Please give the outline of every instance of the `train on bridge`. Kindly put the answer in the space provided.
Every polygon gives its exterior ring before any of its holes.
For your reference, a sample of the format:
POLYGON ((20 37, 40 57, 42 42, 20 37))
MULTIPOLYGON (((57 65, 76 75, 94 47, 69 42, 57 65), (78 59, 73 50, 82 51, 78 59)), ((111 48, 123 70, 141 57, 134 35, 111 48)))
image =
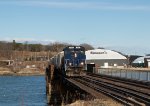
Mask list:
POLYGON ((67 47, 63 49, 63 51, 54 56, 50 59, 50 64, 53 64, 55 68, 55 70, 57 70, 61 72, 64 76, 78 76, 85 75, 86 65, 86 61, 85 48, 81 46, 67 46, 67 47))

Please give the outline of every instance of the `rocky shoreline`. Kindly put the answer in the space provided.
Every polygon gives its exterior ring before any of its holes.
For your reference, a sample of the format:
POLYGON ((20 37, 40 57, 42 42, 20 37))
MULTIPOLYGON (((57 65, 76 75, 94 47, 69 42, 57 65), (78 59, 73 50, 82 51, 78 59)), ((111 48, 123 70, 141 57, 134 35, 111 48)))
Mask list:
POLYGON ((24 68, 19 70, 21 71, 13 71, 9 68, 6 68, 0 67, 0 76, 39 76, 43 75, 41 76, 45 75, 45 71, 35 68, 24 68))
MULTIPOLYGON (((13 70, 10 68, 4 67, 0 67, 0 76, 33 76, 33 75, 37 76, 41 75, 39 76, 43 75, 41 76, 45 75, 45 69, 33 68, 23 68, 18 70, 20 71, 13 70)), ((127 70, 132 70, 133 71, 137 70, 142 72, 143 71, 150 71, 150 67, 149 69, 143 68, 123 68, 127 70)))

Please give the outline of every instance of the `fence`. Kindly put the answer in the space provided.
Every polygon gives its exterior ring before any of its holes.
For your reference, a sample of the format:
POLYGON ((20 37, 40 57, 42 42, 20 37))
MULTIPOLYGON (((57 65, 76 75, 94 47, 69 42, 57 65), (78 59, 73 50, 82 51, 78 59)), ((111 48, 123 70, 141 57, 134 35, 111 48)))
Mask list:
POLYGON ((93 71, 93 73, 97 74, 106 75, 112 76, 115 77, 119 77, 123 78, 136 80, 145 81, 150 81, 150 71, 137 70, 125 69, 119 69, 113 68, 115 69, 111 68, 95 68, 94 66, 93 71))

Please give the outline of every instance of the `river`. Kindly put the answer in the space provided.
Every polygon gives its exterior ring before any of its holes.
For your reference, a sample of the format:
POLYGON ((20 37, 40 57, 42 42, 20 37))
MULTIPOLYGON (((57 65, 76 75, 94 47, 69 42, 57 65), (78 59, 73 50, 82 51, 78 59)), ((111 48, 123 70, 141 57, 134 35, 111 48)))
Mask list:
POLYGON ((0 106, 47 106, 46 94, 45 89, 45 77, 43 76, 0 76, 0 106))

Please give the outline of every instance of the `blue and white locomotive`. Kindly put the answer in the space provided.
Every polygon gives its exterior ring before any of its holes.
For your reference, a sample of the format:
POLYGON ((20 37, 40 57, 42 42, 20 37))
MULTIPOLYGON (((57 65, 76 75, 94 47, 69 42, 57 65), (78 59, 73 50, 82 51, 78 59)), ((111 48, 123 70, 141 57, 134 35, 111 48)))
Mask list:
POLYGON ((62 73, 63 74, 67 76, 74 76, 85 75, 86 65, 86 61, 85 48, 81 46, 66 46, 68 47, 64 48, 62 52, 58 53, 58 54, 51 58, 51 63, 54 64, 55 68, 56 69, 61 71, 62 73))

